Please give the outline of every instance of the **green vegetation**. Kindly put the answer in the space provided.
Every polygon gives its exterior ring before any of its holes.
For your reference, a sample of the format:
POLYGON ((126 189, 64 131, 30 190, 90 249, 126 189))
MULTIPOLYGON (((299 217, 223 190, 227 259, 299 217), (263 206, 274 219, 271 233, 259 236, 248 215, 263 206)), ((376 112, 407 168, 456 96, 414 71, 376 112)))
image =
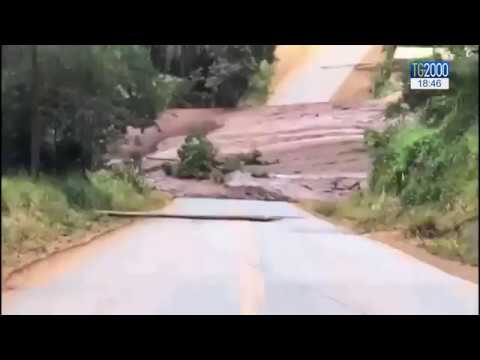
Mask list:
POLYGON ((185 141, 178 151, 178 157, 180 159, 176 176, 180 178, 186 178, 205 179, 209 178, 211 172, 215 165, 215 158, 217 151, 209 140, 204 135, 191 135, 186 137, 185 141))
POLYGON ((388 128, 383 132, 367 131, 364 138, 373 159, 373 167, 369 180, 369 190, 355 195, 347 201, 337 204, 320 204, 314 209, 321 214, 352 220, 361 231, 397 228, 403 229, 411 236, 419 237, 426 248, 436 254, 478 266, 478 234, 473 233, 478 220, 478 53, 467 58, 464 52, 458 52, 452 63, 451 90, 443 92, 433 92, 411 91, 405 83, 402 103, 394 104, 387 109, 388 128))
POLYGON ((225 174, 242 169, 243 165, 242 161, 237 157, 228 157, 222 163, 216 159, 217 154, 217 150, 211 142, 202 134, 196 134, 186 137, 185 141, 178 151, 179 161, 163 163, 162 168, 166 175, 187 179, 196 179, 201 180, 210 178, 217 183, 223 183, 225 174))
MULTIPOLYGON (((263 79, 272 62, 275 46, 261 45, 2 45, 2 225, 2 265, 27 251, 42 251, 64 235, 86 229, 103 219, 94 214, 93 209, 116 210, 136 210, 151 206, 160 207, 165 204, 165 197, 148 190, 143 179, 132 169, 104 171, 107 149, 123 140, 127 125, 143 129, 151 125, 159 113, 171 106, 188 107, 217 106, 234 107, 247 91, 262 92, 263 79)), ((190 137, 179 153, 180 163, 172 165, 171 173, 183 177, 203 178, 210 176, 215 155, 213 146, 201 137, 190 137)), ((217 176, 216 182, 224 181, 217 176)))
POLYGON ((34 45, 2 46, 4 60, 2 64, 2 170, 25 168, 36 174, 40 171, 52 171, 67 172, 80 169, 94 169, 101 166, 102 155, 108 142, 120 136, 128 124, 144 128, 149 125, 158 112, 166 108, 173 90, 171 84, 162 78, 150 62, 148 49, 138 45, 40 46, 34 45))
POLYGON ((250 79, 249 86, 241 102, 242 105, 251 106, 262 105, 266 103, 270 94, 270 86, 274 71, 274 65, 269 63, 265 59, 260 63, 256 72, 250 79))
POLYGON ((385 59, 383 63, 375 73, 374 82, 374 98, 381 98, 401 90, 401 79, 399 79, 397 74, 394 71, 394 57, 395 51, 397 46, 393 45, 385 45, 384 48, 385 55, 385 59))
POLYGON ((87 230, 96 222, 101 221, 106 222, 93 210, 138 210, 153 207, 158 208, 164 206, 169 199, 162 194, 154 193, 147 187, 143 185, 139 185, 139 181, 132 181, 129 173, 115 173, 102 170, 94 173, 89 173, 87 178, 78 174, 73 174, 60 178, 41 176, 35 180, 25 175, 2 177, 1 183, 2 195, 2 214, 1 222, 2 244, 2 265, 10 266, 16 263, 16 257, 30 251, 37 252, 44 252, 62 236, 68 236, 82 230, 87 230))
POLYGON ((402 84, 398 77, 395 73, 391 75, 388 79, 384 79, 380 73, 377 73, 374 82, 374 98, 383 98, 389 95, 393 94, 402 90, 402 84))
MULTIPOLYGON (((189 179, 211 179, 217 183, 223 183, 224 179, 224 175, 238 170, 242 171, 245 165, 260 165, 271 164, 268 162, 264 162, 260 160, 262 153, 256 149, 250 152, 227 156, 221 162, 216 158, 217 154, 217 150, 207 137, 201 134, 197 134, 186 137, 185 142, 178 151, 179 160, 175 162, 162 163, 162 168, 166 175, 189 179)), ((268 177, 267 172, 259 172, 251 175, 258 177, 268 177)))
POLYGON ((266 91, 263 79, 270 72, 275 46, 267 45, 24 45, 5 45, 2 49, 2 171, 23 168, 36 175, 40 172, 67 172, 78 169, 93 170, 102 167, 103 157, 107 145, 123 135, 128 125, 143 128, 151 125, 158 113, 170 106, 191 107, 234 107, 248 91, 255 93, 266 91))
POLYGON ((226 158, 225 159, 221 165, 221 169, 220 169, 223 174, 227 174, 236 171, 242 171, 245 165, 243 161, 237 156, 230 156, 226 158))
POLYGON ((246 93, 258 91, 251 89, 266 88, 262 83, 264 77, 268 76, 269 66, 274 60, 275 45, 151 45, 151 58, 156 68, 160 71, 185 80, 185 88, 188 89, 178 103, 182 106, 207 107, 215 106, 222 107, 235 107, 246 93))

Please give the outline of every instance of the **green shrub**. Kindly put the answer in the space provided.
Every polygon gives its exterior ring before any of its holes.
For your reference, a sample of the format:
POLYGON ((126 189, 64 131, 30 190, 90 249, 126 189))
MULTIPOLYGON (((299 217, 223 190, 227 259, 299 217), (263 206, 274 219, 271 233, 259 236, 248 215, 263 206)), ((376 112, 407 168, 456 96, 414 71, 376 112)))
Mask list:
POLYGON ((187 136, 184 143, 178 151, 178 156, 180 160, 177 176, 181 178, 186 178, 205 179, 209 178, 210 173, 215 166, 215 157, 217 152, 213 144, 204 136, 199 134, 187 136))
POLYGON ((127 179, 114 174, 108 171, 103 170, 92 174, 89 177, 94 187, 104 194, 105 197, 111 199, 110 208, 104 208, 104 210, 112 209, 113 210, 140 210, 145 203, 145 198, 144 194, 140 193, 134 183, 128 181, 127 179))
POLYGON ((263 105, 267 101, 270 94, 270 85, 274 72, 274 64, 269 64, 266 60, 262 60, 258 66, 257 70, 249 80, 249 86, 242 100, 243 104, 248 106, 263 105))
POLYGON ((396 102, 388 105, 385 110, 385 117, 388 119, 392 118, 401 114, 404 110, 402 107, 402 103, 398 102, 396 102))
POLYGON ((478 187, 475 186, 478 176, 478 149, 474 140, 478 141, 478 136, 473 130, 468 132, 454 141, 447 142, 437 130, 419 126, 401 128, 391 136, 379 134, 371 135, 367 142, 371 147, 374 158, 373 167, 370 178, 370 188, 375 192, 385 191, 390 194, 400 196, 405 205, 416 205, 428 202, 440 202, 445 204, 467 191, 471 197, 478 187))
POLYGON ((390 194, 399 195, 408 182, 408 176, 412 166, 412 151, 414 145, 423 138, 435 136, 432 130, 421 127, 402 127, 391 134, 367 133, 367 143, 370 147, 374 156, 373 167, 370 178, 370 186, 373 191, 379 193, 385 191, 390 194))
POLYGON ((75 209, 71 208, 65 194, 55 181, 47 178, 41 178, 35 181, 25 176, 15 176, 17 177, 2 178, 2 202, 8 211, 2 214, 2 233, 7 237, 2 240, 2 245, 10 249, 22 246, 23 242, 28 242, 26 246, 36 247, 41 241, 46 240, 55 233, 68 233, 84 224, 87 219, 85 215, 75 209))
POLYGON ((72 207, 76 207, 82 209, 107 209, 111 207, 112 202, 112 198, 111 194, 103 192, 99 188, 95 187, 93 183, 87 179, 79 175, 71 175, 59 182, 59 184, 72 207))
POLYGON ((146 183, 144 177, 140 175, 139 169, 135 167, 135 164, 130 163, 120 169, 116 169, 112 171, 113 176, 123 181, 132 185, 138 193, 143 194, 147 194, 149 188, 146 183))
POLYGON ((22 176, 8 178, 2 178, 2 199, 9 214, 19 211, 25 211, 29 213, 33 216, 40 216, 44 213, 49 213, 51 217, 61 221, 66 215, 68 207, 68 202, 64 193, 60 190, 47 178, 41 178, 35 181, 30 180, 28 177, 22 176))

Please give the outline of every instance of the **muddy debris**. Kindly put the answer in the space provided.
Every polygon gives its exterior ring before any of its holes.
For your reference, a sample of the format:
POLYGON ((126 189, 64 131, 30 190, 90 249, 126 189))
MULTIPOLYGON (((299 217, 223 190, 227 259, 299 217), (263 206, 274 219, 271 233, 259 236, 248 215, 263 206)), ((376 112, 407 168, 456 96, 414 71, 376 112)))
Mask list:
POLYGON ((252 186, 239 186, 235 187, 231 187, 227 188, 226 198, 235 199, 249 199, 253 200, 276 201, 293 201, 290 197, 275 191, 270 191, 260 187, 252 186))
POLYGON ((379 130, 385 126, 383 119, 384 105, 375 103, 358 106, 343 105, 351 108, 345 109, 321 103, 275 107, 267 106, 251 109, 238 109, 230 112, 176 109, 172 111, 178 118, 163 113, 161 121, 163 133, 157 147, 158 151, 147 156, 144 168, 151 183, 159 190, 168 192, 174 196, 252 199, 336 200, 350 196, 353 192, 366 189, 368 185, 365 177, 357 175, 367 173, 371 163, 363 141, 363 129, 370 128, 379 130), (176 161, 178 148, 184 143, 187 130, 202 122, 204 118, 217 125, 206 135, 218 150, 218 167, 221 172, 205 180, 181 179, 165 175, 165 169, 168 174, 176 161), (162 166, 164 171, 159 170, 159 165, 166 162, 171 164, 162 166))

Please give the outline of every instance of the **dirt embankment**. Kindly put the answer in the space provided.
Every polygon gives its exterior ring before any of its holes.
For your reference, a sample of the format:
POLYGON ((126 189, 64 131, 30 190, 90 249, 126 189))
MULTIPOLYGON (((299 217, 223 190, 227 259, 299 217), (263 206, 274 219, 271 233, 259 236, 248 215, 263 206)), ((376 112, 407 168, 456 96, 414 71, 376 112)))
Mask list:
POLYGON ((418 242, 414 239, 410 239, 405 236, 404 232, 400 231, 380 231, 365 235, 368 237, 381 242, 399 250, 422 261, 440 269, 441 270, 450 274, 475 283, 478 284, 479 280, 479 276, 478 267, 460 263, 460 262, 439 257, 430 253, 425 249, 420 247, 418 242))

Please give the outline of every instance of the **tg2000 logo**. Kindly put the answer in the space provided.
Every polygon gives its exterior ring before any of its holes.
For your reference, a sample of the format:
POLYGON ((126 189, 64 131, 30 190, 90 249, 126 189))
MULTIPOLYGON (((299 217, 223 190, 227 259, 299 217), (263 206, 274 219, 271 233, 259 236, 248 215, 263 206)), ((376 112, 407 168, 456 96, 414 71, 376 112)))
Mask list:
POLYGON ((419 61, 410 63, 410 88, 413 90, 449 90, 449 82, 450 64, 446 61, 419 61))

